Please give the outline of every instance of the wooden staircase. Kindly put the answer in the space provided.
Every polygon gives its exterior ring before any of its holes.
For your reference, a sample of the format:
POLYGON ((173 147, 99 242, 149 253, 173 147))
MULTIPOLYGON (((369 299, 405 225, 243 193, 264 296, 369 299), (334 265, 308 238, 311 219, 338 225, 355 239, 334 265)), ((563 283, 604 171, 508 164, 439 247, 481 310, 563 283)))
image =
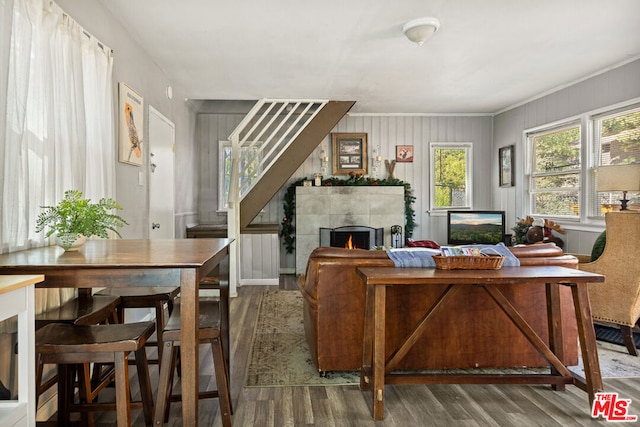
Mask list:
POLYGON ((261 99, 252 109, 230 135, 231 149, 230 181, 228 194, 227 225, 229 238, 234 239, 230 246, 229 267, 230 293, 234 295, 236 286, 240 279, 239 257, 240 233, 253 232, 251 222, 286 183, 295 172, 351 108, 356 101, 301 100, 279 100, 261 99))
POLYGON ((315 117, 298 135, 292 142, 280 155, 271 166, 242 198, 240 204, 240 225, 241 229, 249 228, 251 222, 277 193, 280 189, 323 140, 355 103, 351 101, 329 101, 322 108, 315 117))

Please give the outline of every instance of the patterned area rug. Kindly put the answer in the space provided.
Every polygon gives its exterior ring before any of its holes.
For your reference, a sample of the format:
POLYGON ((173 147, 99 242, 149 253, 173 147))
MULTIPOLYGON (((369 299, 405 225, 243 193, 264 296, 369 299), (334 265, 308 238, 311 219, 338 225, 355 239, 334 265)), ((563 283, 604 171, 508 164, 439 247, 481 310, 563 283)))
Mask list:
MULTIPOLYGON (((328 372, 324 378, 319 375, 310 357, 310 352, 305 339, 302 315, 303 300, 299 291, 263 291, 246 374, 245 387, 295 386, 323 386, 359 384, 359 376, 357 372, 328 372)), ((629 356, 624 347, 608 343, 598 342, 598 351, 602 376, 606 378, 640 377, 640 357, 629 356)), ((508 370, 488 370, 484 373, 509 373, 523 371, 518 369, 508 370)), ((572 371, 582 374, 582 367, 580 363, 577 367, 569 367, 572 371)), ((532 373, 546 371, 546 367, 527 370, 532 373)), ((466 370, 454 370, 459 373, 466 370)))
POLYGON ((305 338, 302 314, 303 304, 302 295, 297 291, 264 291, 262 296, 251 348, 245 383, 249 387, 288 386, 321 386, 355 384, 359 383, 359 376, 354 372, 328 372, 324 378, 320 376, 310 357, 310 351, 305 338))
MULTIPOLYGON (((596 338, 601 341, 608 342, 613 344, 624 345, 620 330, 621 329, 597 324, 595 326, 596 338)), ((640 349, 640 333, 635 332, 633 334, 635 346, 640 349)))

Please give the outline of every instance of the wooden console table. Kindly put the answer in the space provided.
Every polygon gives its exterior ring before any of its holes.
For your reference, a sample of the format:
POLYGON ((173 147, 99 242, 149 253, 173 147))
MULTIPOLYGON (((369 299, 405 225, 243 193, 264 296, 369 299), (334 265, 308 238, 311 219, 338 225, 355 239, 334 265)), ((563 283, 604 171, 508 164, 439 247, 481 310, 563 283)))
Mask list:
POLYGON ((604 282, 604 276, 558 266, 533 266, 529 267, 505 267, 499 270, 442 270, 430 268, 361 267, 356 270, 366 286, 366 294, 362 365, 360 377, 360 386, 363 391, 371 391, 373 419, 384 420, 384 384, 426 384, 430 383, 465 384, 550 384, 560 388, 567 384, 574 384, 588 393, 589 402, 592 403, 596 392, 602 391, 603 387, 598 360, 596 342, 588 298, 587 283, 604 282), (448 302, 464 286, 481 286, 511 321, 524 335, 540 354, 550 362, 550 374, 513 374, 507 375, 479 374, 429 374, 394 372, 398 363, 422 334, 426 332, 431 318, 446 307, 448 302), (435 303, 427 310, 413 330, 385 361, 385 328, 386 290, 388 286, 408 286, 412 285, 448 285, 435 303), (549 346, 545 343, 495 285, 524 286, 541 283, 546 285, 547 311, 549 330, 549 346), (559 285, 571 286, 585 375, 584 379, 570 372, 562 361, 562 341, 561 316, 559 300, 559 285))

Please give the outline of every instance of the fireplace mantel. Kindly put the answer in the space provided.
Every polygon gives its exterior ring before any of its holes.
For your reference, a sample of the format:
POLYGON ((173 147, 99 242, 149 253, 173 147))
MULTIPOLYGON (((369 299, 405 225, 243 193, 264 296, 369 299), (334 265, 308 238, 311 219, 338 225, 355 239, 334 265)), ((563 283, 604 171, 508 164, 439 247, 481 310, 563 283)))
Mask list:
POLYGON ((296 211, 295 216, 296 238, 296 274, 303 274, 311 251, 319 246, 319 227, 332 228, 346 226, 363 225, 376 228, 384 227, 384 247, 391 247, 391 237, 390 226, 395 225, 401 225, 404 232, 405 217, 404 186, 332 186, 308 187, 298 186, 296 190, 296 211))

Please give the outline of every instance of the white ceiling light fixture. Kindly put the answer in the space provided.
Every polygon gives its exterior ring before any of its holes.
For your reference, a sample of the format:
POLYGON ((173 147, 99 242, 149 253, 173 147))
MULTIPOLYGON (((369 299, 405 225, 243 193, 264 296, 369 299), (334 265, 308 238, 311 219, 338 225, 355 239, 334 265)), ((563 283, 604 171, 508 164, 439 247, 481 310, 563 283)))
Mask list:
POLYGON ((438 18, 430 17, 422 17, 408 22, 403 26, 402 31, 409 40, 416 43, 421 46, 422 46, 425 41, 432 37, 435 32, 437 32, 440 26, 440 22, 438 18))

